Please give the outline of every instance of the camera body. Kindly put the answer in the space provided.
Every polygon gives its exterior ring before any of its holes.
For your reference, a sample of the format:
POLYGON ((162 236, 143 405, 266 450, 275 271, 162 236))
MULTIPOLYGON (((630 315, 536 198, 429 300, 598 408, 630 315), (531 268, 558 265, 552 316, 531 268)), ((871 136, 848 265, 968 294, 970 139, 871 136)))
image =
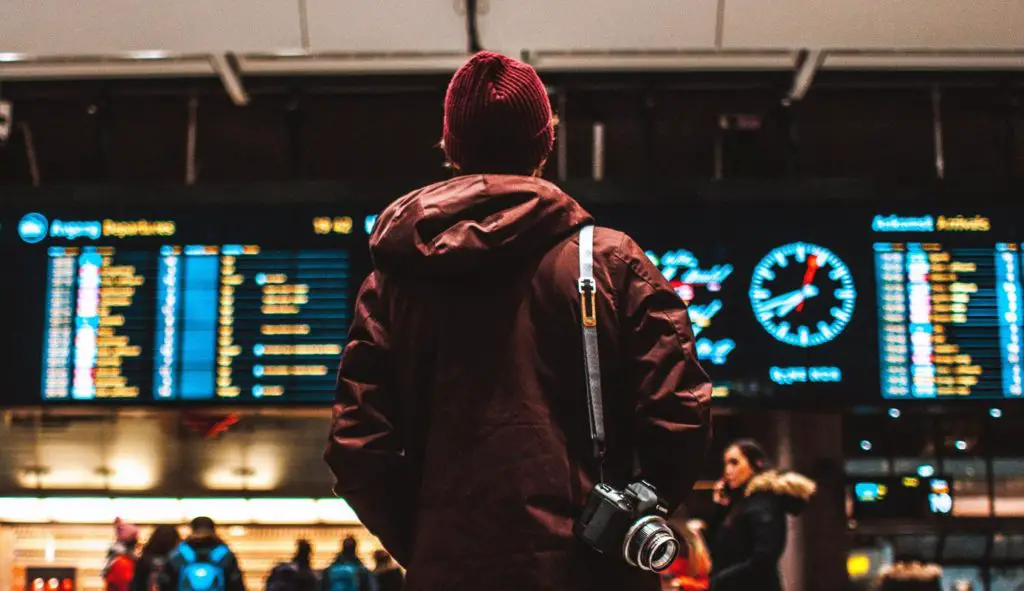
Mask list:
POLYGON ((600 483, 592 490, 583 513, 574 526, 574 535, 600 552, 609 555, 621 555, 626 562, 644 570, 660 572, 668 568, 674 560, 681 546, 665 520, 668 511, 655 488, 647 482, 639 481, 627 486, 625 490, 619 490, 605 483, 600 483))

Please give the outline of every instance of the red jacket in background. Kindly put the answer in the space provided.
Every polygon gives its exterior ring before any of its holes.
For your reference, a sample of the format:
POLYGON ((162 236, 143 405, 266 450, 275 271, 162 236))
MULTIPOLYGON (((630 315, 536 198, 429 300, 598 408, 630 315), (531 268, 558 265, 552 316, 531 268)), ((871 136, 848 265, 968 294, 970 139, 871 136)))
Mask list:
POLYGON ((135 560, 130 556, 123 554, 119 554, 112 558, 106 569, 104 577, 106 591, 130 591, 135 572, 135 560))
MULTIPOLYGON (((355 305, 354 320, 339 371, 333 428, 325 457, 337 479, 336 490, 408 572, 407 590, 510 590, 659 589, 658 577, 627 566, 619 557, 602 556, 573 537, 572 528, 598 475, 589 436, 578 291, 578 230, 593 221, 590 215, 554 185, 536 178, 508 176, 463 176, 421 189, 396 201, 381 214, 370 242, 376 269, 364 282, 355 305)), ((608 441, 607 476, 618 487, 634 478, 634 450, 642 473, 675 506, 691 490, 710 438, 709 379, 697 362, 689 319, 683 302, 629 236, 599 227, 595 233, 595 276, 598 287, 598 323, 608 441)))

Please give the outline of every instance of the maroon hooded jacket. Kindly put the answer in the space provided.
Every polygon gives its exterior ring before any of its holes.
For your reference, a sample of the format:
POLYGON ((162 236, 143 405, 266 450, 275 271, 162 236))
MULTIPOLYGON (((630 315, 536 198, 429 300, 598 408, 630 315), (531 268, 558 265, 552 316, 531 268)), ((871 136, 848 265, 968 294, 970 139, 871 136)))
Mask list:
MULTIPOLYGON (((366 280, 358 296, 350 338, 340 364, 332 433, 325 457, 337 480, 335 490, 407 570, 409 590, 658 590, 658 577, 627 566, 619 556, 603 556, 572 536, 572 526, 597 478, 598 466, 591 453, 578 294, 578 229, 594 220, 573 199, 543 179, 511 176, 462 176, 418 190, 396 201, 381 214, 370 243, 376 269, 366 280)), ((606 478, 622 487, 637 474, 654 484, 671 505, 678 504, 692 487, 710 438, 709 379, 698 363, 686 307, 639 247, 623 233, 601 228, 595 231, 594 275, 598 286, 598 324, 608 448, 606 478)))

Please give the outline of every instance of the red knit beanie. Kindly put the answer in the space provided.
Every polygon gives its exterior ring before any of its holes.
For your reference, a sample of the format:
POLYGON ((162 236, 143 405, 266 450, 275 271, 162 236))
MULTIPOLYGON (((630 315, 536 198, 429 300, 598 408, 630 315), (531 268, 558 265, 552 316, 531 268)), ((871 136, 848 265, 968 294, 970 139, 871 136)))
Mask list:
POLYGON ((546 89, 535 70, 529 65, 497 53, 485 51, 477 54, 455 73, 449 85, 445 101, 443 144, 448 159, 464 173, 529 174, 543 163, 550 153, 554 142, 553 117, 546 89))

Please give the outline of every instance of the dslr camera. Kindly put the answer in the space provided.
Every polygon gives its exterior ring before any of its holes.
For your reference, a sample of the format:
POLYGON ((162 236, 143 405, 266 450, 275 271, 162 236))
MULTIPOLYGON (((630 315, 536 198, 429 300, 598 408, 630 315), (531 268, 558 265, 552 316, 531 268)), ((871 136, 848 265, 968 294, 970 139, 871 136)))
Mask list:
POLYGON ((666 523, 668 512, 656 489, 647 482, 639 481, 628 485, 625 490, 618 490, 605 483, 598 483, 589 496, 583 514, 573 527, 575 535, 601 553, 611 555, 619 554, 629 564, 643 570, 659 573, 665 570, 673 563, 680 549, 680 542, 666 523))

